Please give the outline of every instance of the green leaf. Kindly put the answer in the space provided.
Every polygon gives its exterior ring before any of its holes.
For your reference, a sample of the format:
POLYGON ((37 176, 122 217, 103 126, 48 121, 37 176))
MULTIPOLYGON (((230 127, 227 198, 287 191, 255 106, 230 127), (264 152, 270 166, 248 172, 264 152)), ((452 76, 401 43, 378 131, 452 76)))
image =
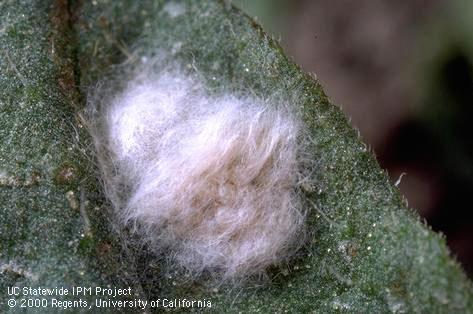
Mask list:
MULTIPOLYGON (((108 237, 103 211, 97 210, 102 201, 91 160, 86 151, 86 134, 76 115, 80 97, 75 85, 73 42, 72 30, 69 25, 70 18, 65 1, 1 1, 0 6, 0 212, 0 313, 8 310, 7 299, 16 297, 6 295, 9 287, 41 287, 45 288, 83 286, 105 286, 112 281, 117 282, 120 272, 127 267, 117 264, 112 257, 115 246, 108 237)), ((13 312, 19 312, 20 300, 24 295, 16 296, 17 306, 9 309, 13 312)), ((59 300, 79 300, 68 293, 68 297, 55 296, 59 300)), ((55 312, 61 309, 49 307, 44 312, 55 312)), ((82 299, 92 302, 92 298, 83 295, 82 299)), ((31 299, 42 299, 37 295, 30 295, 31 299)))
POLYGON ((52 7, 44 1, 1 3, 0 118, 0 200, 1 290, 11 285, 77 285, 88 286, 112 284, 124 288, 131 286, 140 298, 148 300, 181 298, 210 300, 216 312, 418 312, 473 312, 472 286, 458 265, 450 256, 443 238, 429 230, 404 203, 397 189, 377 164, 373 155, 360 140, 339 109, 330 103, 319 84, 285 56, 279 45, 252 20, 226 1, 209 0, 201 1, 104 1, 64 4, 61 0, 52 7), (164 63, 179 63, 197 73, 214 93, 242 91, 289 102, 302 109, 311 139, 310 149, 314 163, 313 184, 304 188, 311 205, 308 222, 311 233, 310 241, 293 263, 270 271, 274 281, 271 285, 242 287, 212 287, 161 273, 158 265, 150 264, 154 257, 140 248, 127 248, 128 254, 120 254, 120 242, 109 224, 109 211, 95 177, 90 141, 77 115, 85 101, 88 88, 109 73, 111 66, 120 63, 132 67, 145 55, 164 53, 164 63))

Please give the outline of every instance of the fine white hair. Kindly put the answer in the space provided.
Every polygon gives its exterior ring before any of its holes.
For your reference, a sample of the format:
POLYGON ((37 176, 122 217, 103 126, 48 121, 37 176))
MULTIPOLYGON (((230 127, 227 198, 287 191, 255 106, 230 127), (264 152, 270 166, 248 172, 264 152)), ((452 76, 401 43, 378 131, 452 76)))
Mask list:
POLYGON ((170 264, 180 268, 197 277, 205 272, 224 280, 239 280, 264 273, 269 266, 286 261, 303 243, 305 213, 302 207, 297 185, 300 170, 298 160, 298 142, 301 126, 296 114, 288 106, 253 97, 233 94, 212 95, 195 75, 176 70, 162 70, 157 74, 150 71, 131 76, 125 85, 113 88, 110 83, 101 82, 88 98, 89 124, 96 148, 106 194, 113 206, 113 213, 121 224, 135 231, 151 250, 158 254, 166 254, 170 257, 170 264))

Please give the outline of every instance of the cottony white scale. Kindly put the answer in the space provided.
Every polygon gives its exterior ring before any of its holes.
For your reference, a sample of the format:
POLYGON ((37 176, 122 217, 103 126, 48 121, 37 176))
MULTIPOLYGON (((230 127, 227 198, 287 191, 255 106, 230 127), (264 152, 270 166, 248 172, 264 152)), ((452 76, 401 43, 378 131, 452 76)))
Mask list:
POLYGON ((134 76, 122 90, 98 106, 93 102, 101 97, 100 91, 93 93, 88 105, 103 121, 91 129, 99 154, 99 162, 103 173, 106 193, 114 205, 114 211, 123 225, 133 226, 150 248, 173 257, 171 262, 197 276, 205 271, 225 280, 243 279, 251 275, 262 274, 268 266, 284 261, 299 248, 303 237, 304 214, 297 191, 298 167, 298 138, 300 124, 294 113, 285 106, 270 104, 260 99, 232 95, 210 96, 205 87, 195 78, 177 71, 164 71, 159 74, 134 76), (101 159, 100 154, 109 156, 101 159))

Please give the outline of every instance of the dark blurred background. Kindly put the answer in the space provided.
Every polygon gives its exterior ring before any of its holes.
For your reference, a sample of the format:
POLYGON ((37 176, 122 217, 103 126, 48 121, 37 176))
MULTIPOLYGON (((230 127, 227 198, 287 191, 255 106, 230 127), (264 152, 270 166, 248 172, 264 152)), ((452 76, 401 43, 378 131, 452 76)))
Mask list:
POLYGON ((254 17, 279 41, 289 55, 308 72, 314 73, 333 102, 340 106, 376 154, 380 165, 387 170, 394 183, 402 176, 399 187, 411 207, 417 210, 433 229, 446 235, 448 245, 471 279, 473 272, 473 130, 473 0, 417 0, 403 1, 381 0, 234 0, 235 4, 254 17))

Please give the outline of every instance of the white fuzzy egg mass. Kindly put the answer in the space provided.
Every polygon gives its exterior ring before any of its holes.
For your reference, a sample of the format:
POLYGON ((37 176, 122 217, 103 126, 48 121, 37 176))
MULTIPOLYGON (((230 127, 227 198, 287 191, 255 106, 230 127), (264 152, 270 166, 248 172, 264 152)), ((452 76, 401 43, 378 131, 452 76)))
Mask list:
POLYGON ((172 256, 172 263, 198 276, 203 272, 215 273, 222 279, 242 278, 264 272, 267 267, 287 259, 303 241, 304 214, 297 190, 298 172, 298 137, 301 126, 295 114, 284 105, 272 104, 254 97, 231 95, 210 96, 202 84, 187 75, 166 71, 157 75, 135 77, 120 91, 99 106, 94 104, 100 92, 89 100, 90 106, 101 121, 91 128, 99 154, 99 162, 104 176, 105 190, 112 202, 115 213, 123 225, 133 226, 154 251, 172 256))

